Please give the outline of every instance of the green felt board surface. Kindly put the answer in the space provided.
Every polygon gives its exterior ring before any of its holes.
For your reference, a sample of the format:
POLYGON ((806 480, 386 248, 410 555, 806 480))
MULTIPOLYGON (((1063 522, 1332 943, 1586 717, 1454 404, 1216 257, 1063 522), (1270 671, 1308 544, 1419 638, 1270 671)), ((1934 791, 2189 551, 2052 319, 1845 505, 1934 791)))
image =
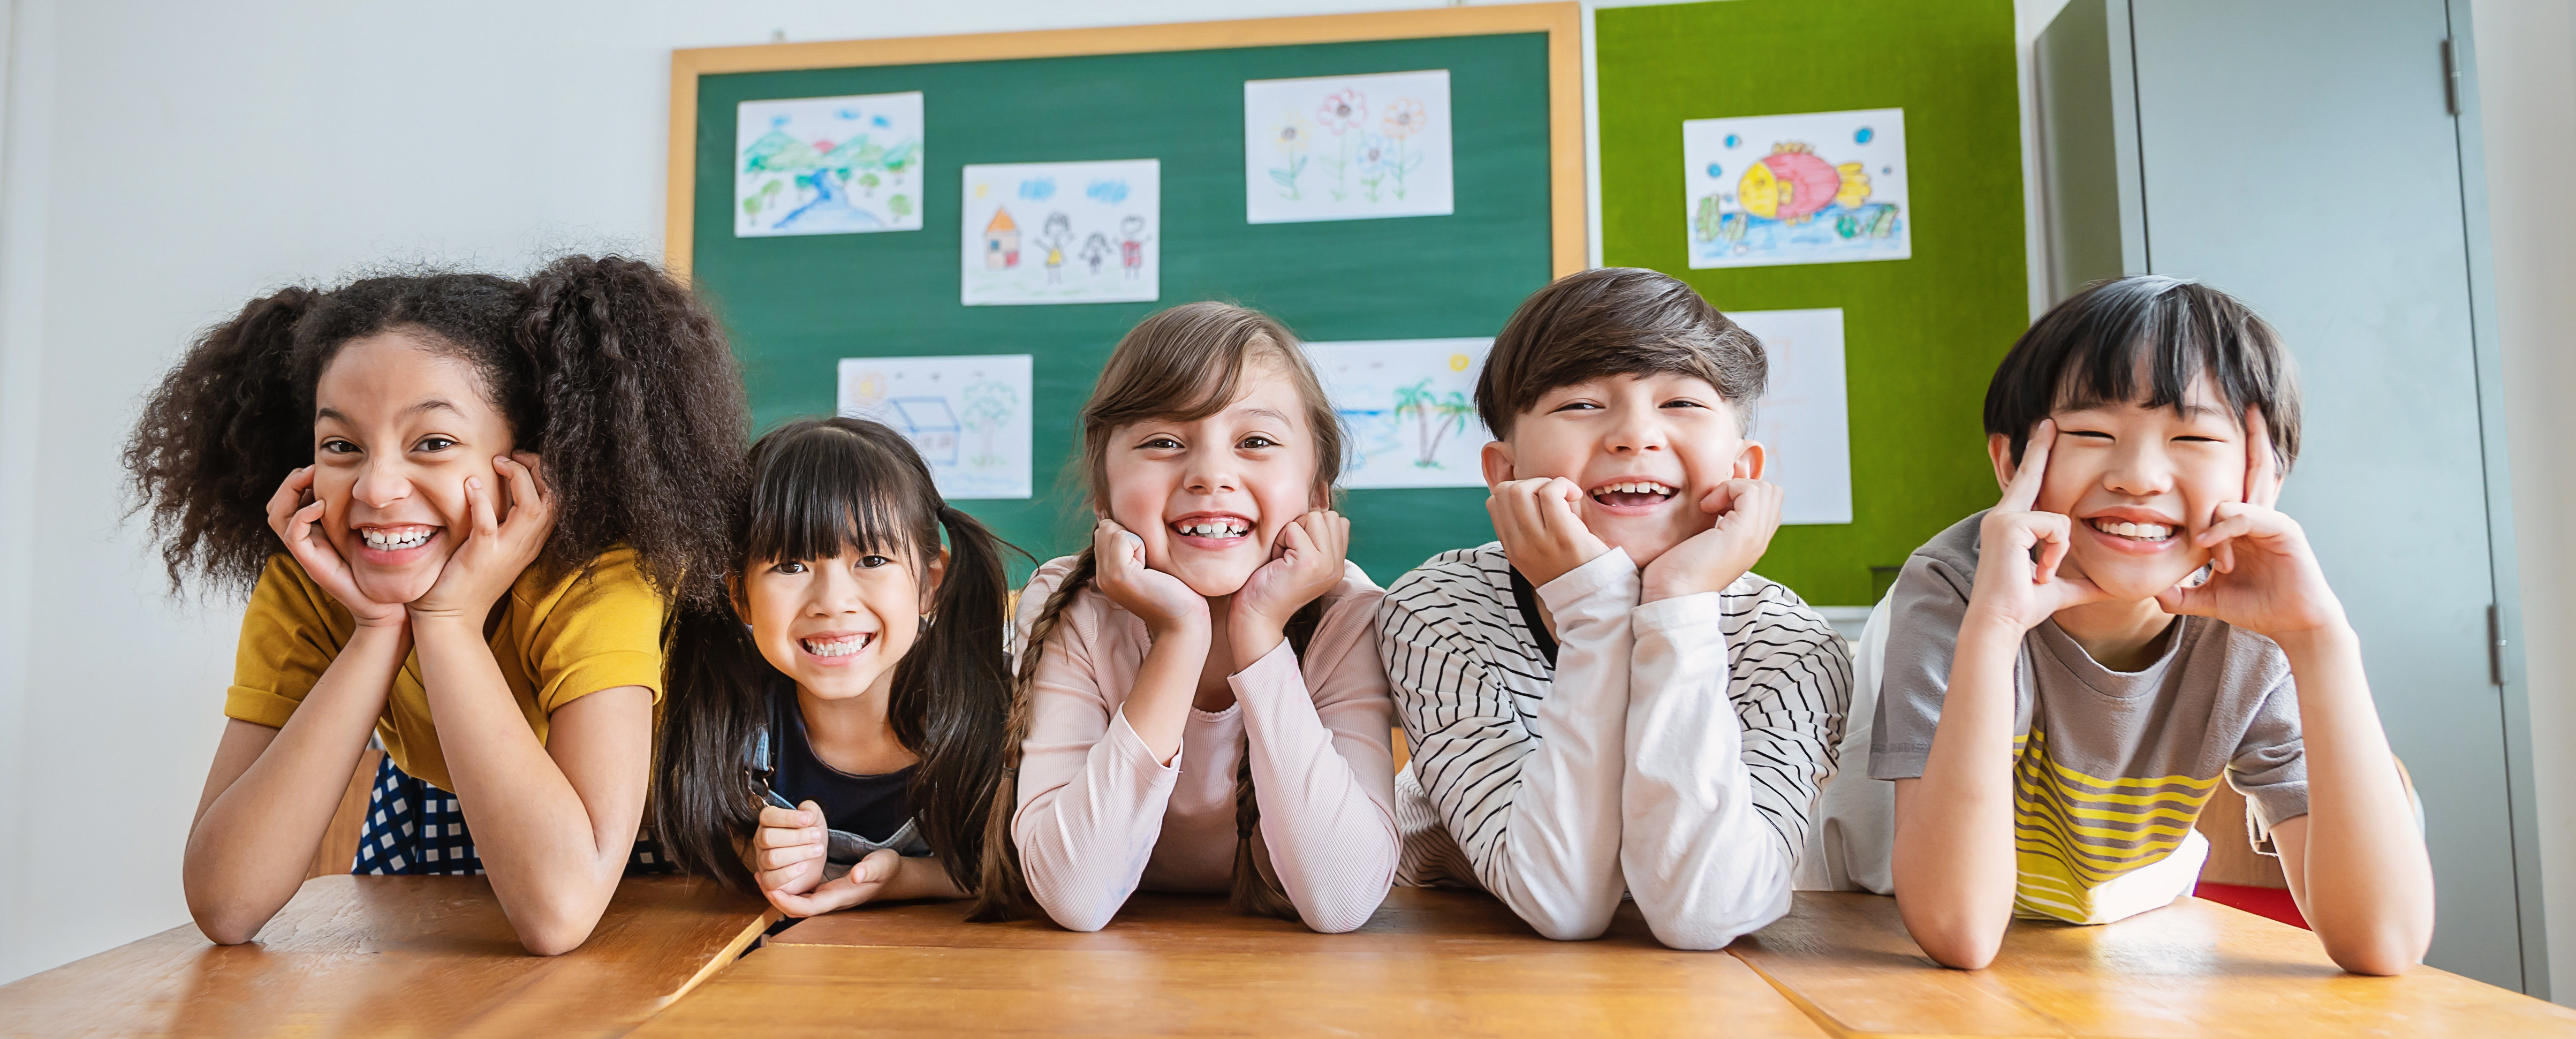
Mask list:
POLYGON ((1782 527, 1757 569, 1818 604, 1870 604, 1888 579, 1869 568, 1899 566, 1913 549, 1955 520, 1993 504, 1997 491, 1982 434, 1981 400, 1995 366, 2028 321, 2013 8, 2007 0, 1723 0, 1714 3, 1601 9, 1595 20, 1604 263, 1652 268, 1686 280, 1724 311, 1842 307, 1844 318, 1854 523, 1782 527), (1687 119, 1902 107, 1907 148, 1912 254, 1908 260, 1697 270, 1688 268, 1681 124, 1687 119))
MULTIPOLYGON (((1034 499, 957 502, 1040 559, 1080 549, 1091 522, 1081 489, 1060 477, 1078 441, 1077 415, 1116 339, 1148 313, 1184 302, 1221 298, 1265 310, 1309 341, 1493 336, 1522 298, 1551 279, 1546 35, 1527 34, 719 75, 699 79, 693 275, 727 324, 744 365, 757 429, 833 410, 840 357, 1026 353, 1034 356, 1034 499), (1253 225, 1245 222, 1242 84, 1245 80, 1420 70, 1448 69, 1453 101, 1453 216, 1253 225), (1161 300, 1149 303, 966 307, 959 303, 962 165, 1134 158, 1161 160, 1161 300), (864 94, 922 90, 927 123, 923 231, 736 239, 731 220, 736 104, 746 100, 864 94)), ((1383 584, 1437 552, 1492 538, 1480 488, 1351 491, 1344 506, 1354 525, 1351 558, 1383 584)))

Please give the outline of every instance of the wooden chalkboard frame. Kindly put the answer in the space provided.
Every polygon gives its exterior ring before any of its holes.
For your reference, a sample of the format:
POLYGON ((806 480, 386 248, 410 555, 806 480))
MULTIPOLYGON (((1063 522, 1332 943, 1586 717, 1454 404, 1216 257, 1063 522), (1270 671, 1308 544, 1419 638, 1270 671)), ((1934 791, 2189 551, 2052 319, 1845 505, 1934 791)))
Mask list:
POLYGON ((1509 5, 1059 30, 682 49, 673 50, 664 262, 669 273, 686 280, 693 266, 700 76, 719 74, 1142 53, 1282 45, 1339 43, 1544 32, 1548 37, 1550 177, 1550 256, 1553 276, 1560 277, 1587 267, 1580 5, 1574 1, 1509 5))

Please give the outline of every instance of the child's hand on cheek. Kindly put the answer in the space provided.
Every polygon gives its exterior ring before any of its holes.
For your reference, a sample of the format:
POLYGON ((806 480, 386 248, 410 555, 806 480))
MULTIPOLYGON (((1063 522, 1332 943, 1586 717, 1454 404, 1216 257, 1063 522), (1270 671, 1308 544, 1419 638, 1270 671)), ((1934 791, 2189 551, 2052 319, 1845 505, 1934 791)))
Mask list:
POLYGON ((2157 596, 2160 605, 2169 613, 2208 616, 2282 642, 2343 627, 2347 618, 2325 579, 2300 525, 2273 507, 2281 482, 2268 431, 2259 411, 2249 410, 2247 425, 2249 450, 2248 501, 2221 503, 2215 509, 2210 526, 2193 536, 2194 545, 2211 550, 2211 578, 2197 587, 2168 589, 2157 596))
POLYGON ((315 467, 307 466, 290 472, 268 504, 269 523, 294 559, 314 582, 343 606, 360 627, 404 626, 409 615, 403 603, 377 603, 360 594, 348 563, 318 528, 326 507, 311 494, 315 467))
POLYGON ((1982 518, 1978 567, 1974 580, 1967 623, 1988 622, 2000 625, 2017 638, 2061 610, 2106 598, 2090 580, 2059 572, 2070 545, 2073 519, 2062 513, 2033 511, 2057 429, 2052 420, 2043 419, 2027 439, 2022 460, 1998 504, 1982 518))
POLYGON ((1343 576, 1349 536, 1349 520, 1329 510, 1313 510, 1282 528, 1273 558, 1254 572, 1232 600, 1229 633, 1237 666, 1247 665, 1271 651, 1283 640, 1285 623, 1300 609, 1337 585, 1343 576))
POLYGON ((1487 503, 1492 522, 1512 566, 1535 587, 1542 586, 1609 551, 1609 546, 1586 526, 1578 510, 1584 492, 1570 480, 1559 477, 1508 480, 1495 485, 1487 503))
POLYGON ((1161 635, 1196 624, 1203 629, 1208 623, 1207 601, 1178 578, 1148 567, 1142 540, 1112 519, 1102 518, 1095 528, 1096 584, 1112 602, 1143 620, 1154 634, 1161 635))
POLYGON ((499 500, 499 489, 485 486, 483 478, 469 477, 465 485, 469 534, 447 560, 435 585, 409 608, 415 616, 467 619, 479 628, 497 600, 537 558, 553 529, 555 504, 536 474, 537 456, 518 451, 509 457, 495 457, 495 479, 507 481, 507 500, 499 500))
POLYGON ((1643 576, 1642 602, 1651 602, 1706 592, 1723 591, 1760 559, 1779 524, 1784 493, 1775 485, 1755 479, 1731 479, 1712 489, 1700 502, 1701 510, 1720 515, 1715 525, 1666 551, 1646 566, 1643 576))

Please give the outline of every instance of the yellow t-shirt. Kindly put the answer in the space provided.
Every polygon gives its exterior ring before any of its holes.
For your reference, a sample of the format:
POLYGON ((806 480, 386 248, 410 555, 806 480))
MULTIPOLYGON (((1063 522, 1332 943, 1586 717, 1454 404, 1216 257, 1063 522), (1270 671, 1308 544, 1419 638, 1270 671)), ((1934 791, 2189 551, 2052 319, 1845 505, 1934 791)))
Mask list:
MULTIPOLYGON (((657 705, 663 688, 665 602, 639 570, 632 549, 619 547, 599 555, 588 570, 548 583, 534 566, 520 576, 495 609, 499 616, 488 642, 508 686, 541 744, 548 738, 550 714, 576 699, 606 689, 637 685, 652 690, 657 705)), ((354 619, 287 554, 273 555, 250 600, 237 648, 235 680, 227 694, 226 717, 282 728, 355 631, 354 619)), ((376 730, 397 767, 415 778, 452 790, 414 652, 398 672, 376 730)))

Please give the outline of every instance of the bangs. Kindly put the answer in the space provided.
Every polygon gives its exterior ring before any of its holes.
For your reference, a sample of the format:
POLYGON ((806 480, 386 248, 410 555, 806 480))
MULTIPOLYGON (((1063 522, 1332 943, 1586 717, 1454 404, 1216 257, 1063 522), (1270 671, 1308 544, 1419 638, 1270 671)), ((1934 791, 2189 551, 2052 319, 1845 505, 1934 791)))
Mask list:
POLYGON ((2260 409, 2285 472, 2299 447, 2299 400, 2289 359, 2273 330, 2240 301, 2202 284, 2163 276, 2137 275, 2095 285, 2059 304, 2035 322, 2007 354, 1988 389, 1984 412, 1986 433, 2010 438, 2016 464, 2030 429, 2053 412, 2123 405, 2189 414, 2204 406, 2223 408, 2231 425, 2243 430, 2248 409, 2260 409), (2196 401, 2189 395, 2205 377, 2216 400, 2196 401))
POLYGON ((921 473, 905 459, 875 448, 852 430, 820 422, 780 429, 754 450, 751 492, 741 542, 745 562, 831 558, 853 550, 918 560, 923 557, 925 531, 935 541, 936 518, 917 508, 924 499, 921 473))

